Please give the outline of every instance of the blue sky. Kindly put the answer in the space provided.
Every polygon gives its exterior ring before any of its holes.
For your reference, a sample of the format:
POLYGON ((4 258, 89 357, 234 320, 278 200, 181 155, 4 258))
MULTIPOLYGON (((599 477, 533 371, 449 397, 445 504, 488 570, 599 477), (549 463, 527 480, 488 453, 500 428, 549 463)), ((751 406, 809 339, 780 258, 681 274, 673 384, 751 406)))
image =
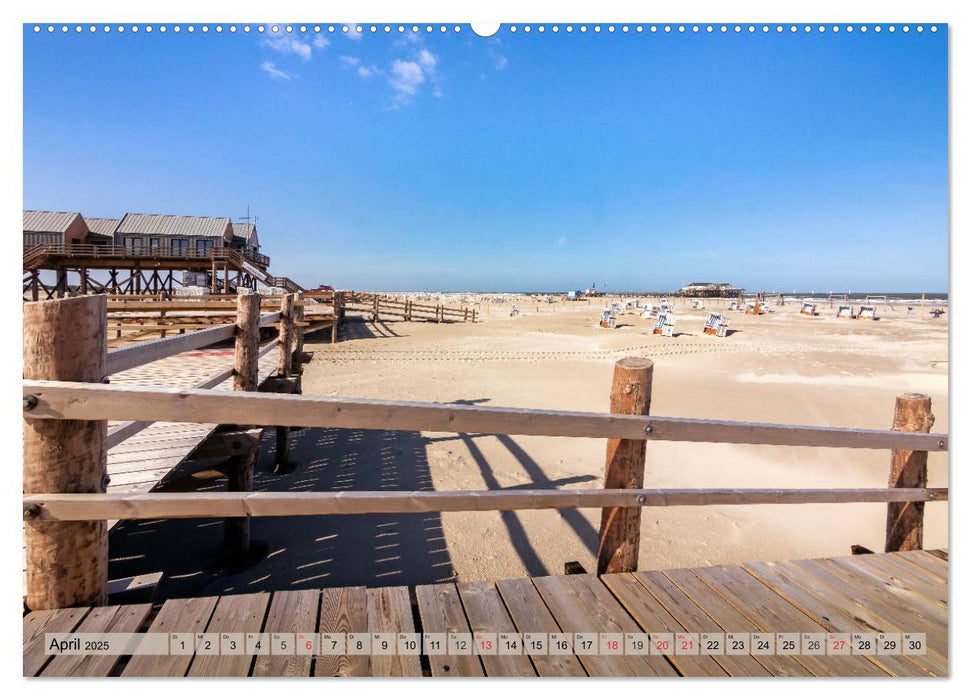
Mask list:
POLYGON ((509 33, 481 39, 470 31, 439 33, 291 34, 154 32, 38 34, 24 29, 24 208, 80 211, 88 216, 119 216, 129 211, 242 217, 251 206, 272 271, 310 286, 322 283, 356 289, 553 290, 607 285, 609 289, 670 289, 698 280, 729 281, 753 290, 945 291, 947 284, 947 32, 761 33, 509 33))

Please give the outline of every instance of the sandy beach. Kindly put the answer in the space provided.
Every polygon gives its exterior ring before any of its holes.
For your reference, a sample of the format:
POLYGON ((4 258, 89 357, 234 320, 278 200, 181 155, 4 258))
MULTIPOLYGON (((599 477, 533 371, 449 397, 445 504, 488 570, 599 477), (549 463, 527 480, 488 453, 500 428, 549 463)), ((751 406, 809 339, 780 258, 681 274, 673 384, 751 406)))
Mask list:
MULTIPOLYGON (((761 317, 729 311, 732 333, 723 339, 701 333, 708 313, 678 301, 675 338, 652 335, 652 321, 631 313, 619 317, 617 329, 599 329, 600 301, 539 306, 520 303, 521 314, 511 317, 508 306, 483 303, 479 324, 348 320, 338 344, 310 335, 305 346, 314 358, 303 370, 304 394, 606 412, 614 362, 628 355, 654 359, 653 415, 863 428, 890 428, 896 394, 919 391, 932 396, 936 432, 948 432, 947 322, 901 308, 877 308, 879 321, 838 320, 825 303, 813 319, 799 314, 799 305, 773 306, 761 317)), ((123 522, 112 534, 112 576, 166 570, 163 596, 338 585, 399 585, 451 580, 497 579, 562 573, 564 562, 575 561, 595 570, 599 510, 380 516, 268 518, 254 520, 252 537, 266 546, 267 557, 243 573, 229 574, 217 566, 222 521, 123 522), (151 547, 150 542, 192 541, 186 548, 151 547)), ((397 433, 383 431, 301 430, 292 434, 293 473, 273 475, 272 434, 265 439, 255 485, 256 490, 601 488, 605 448, 604 440, 548 437, 397 433)), ((882 551, 886 506, 847 503, 843 505, 685 507, 646 509, 642 524, 640 569, 846 555, 854 543, 882 551)), ((648 445, 646 487, 886 487, 891 455, 883 450, 724 445, 668 442, 648 445)), ((933 503, 926 508, 925 548, 947 547, 947 503, 933 503)), ((929 486, 947 486, 947 454, 930 454, 929 486)), ((225 489, 225 480, 204 472, 186 480, 182 488, 225 489)), ((726 302, 708 302, 709 311, 723 308, 726 302)))

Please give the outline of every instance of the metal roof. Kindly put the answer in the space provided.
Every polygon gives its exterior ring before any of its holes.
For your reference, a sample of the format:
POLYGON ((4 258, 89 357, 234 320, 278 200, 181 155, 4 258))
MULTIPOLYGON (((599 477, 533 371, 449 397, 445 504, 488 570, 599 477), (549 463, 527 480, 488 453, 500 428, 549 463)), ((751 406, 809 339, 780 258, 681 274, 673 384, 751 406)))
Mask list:
POLYGON ((117 228, 116 233, 123 234, 137 234, 175 236, 193 236, 223 238, 231 221, 226 217, 207 217, 128 213, 123 218, 117 228))
POLYGON ((114 232, 121 220, 116 218, 85 218, 88 228, 91 233, 98 234, 104 236, 111 236, 114 232))
POLYGON ((64 233, 81 214, 77 212, 59 212, 23 210, 23 230, 30 232, 64 233))
POLYGON ((233 222, 233 231, 234 235, 241 238, 248 243, 256 243, 256 225, 251 223, 243 222, 233 222))

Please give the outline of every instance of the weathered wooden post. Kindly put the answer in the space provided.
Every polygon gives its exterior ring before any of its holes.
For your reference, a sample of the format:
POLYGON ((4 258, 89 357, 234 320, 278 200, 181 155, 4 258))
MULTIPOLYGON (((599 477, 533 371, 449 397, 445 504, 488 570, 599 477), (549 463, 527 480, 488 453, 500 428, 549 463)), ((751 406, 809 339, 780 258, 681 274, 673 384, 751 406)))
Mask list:
MULTIPOLYGON (((234 381, 234 391, 256 392, 258 388, 260 323, 260 309, 261 297, 257 294, 240 294, 237 299, 234 381)), ((228 518, 224 520, 224 549, 229 559, 243 560, 250 549, 250 517, 246 517, 228 518)), ((234 492, 248 492, 253 490, 253 477, 259 450, 253 450, 246 454, 231 456, 227 464, 228 490, 234 492)))
POLYGON ((292 369, 292 354, 294 346, 294 325, 293 320, 294 296, 289 294, 283 296, 281 300, 281 315, 279 323, 278 374, 285 378, 290 376, 292 369))
MULTIPOLYGON (((32 610, 60 608, 87 605, 102 605, 106 602, 108 574, 108 538, 106 521, 34 522, 35 510, 25 508, 26 574, 26 604, 32 610)), ((86 296, 69 299, 27 303, 23 307, 23 378, 28 379, 101 383, 105 378, 107 350, 106 327, 106 297, 86 296)), ((107 484, 106 421, 32 419, 29 414, 37 400, 31 396, 24 396, 23 493, 105 493, 107 484)))
MULTIPOLYGON (((280 359, 278 369, 278 375, 284 379, 289 378, 292 372, 292 353, 294 345, 294 331, 293 314, 295 295, 283 295, 281 303, 281 310, 279 344, 280 359)), ((276 457, 276 468, 277 472, 287 470, 289 463, 289 448, 290 426, 277 426, 275 431, 276 457)))
MULTIPOLYGON (((600 529, 597 574, 631 572, 637 570, 640 537, 641 507, 603 507, 600 529)), ((653 361, 642 358, 624 358, 615 364, 610 400, 610 413, 634 415, 649 415, 653 374, 653 361)), ((646 454, 646 440, 609 439, 607 444, 604 489, 628 488, 633 490, 643 488, 646 454)))
POLYGON ((302 353, 304 346, 304 295, 302 291, 295 293, 294 311, 295 329, 295 353, 302 353))
MULTIPOLYGON (((899 502, 888 503, 885 552, 923 549, 923 524, 924 502, 899 502)), ((908 393, 898 396, 896 400, 892 430, 929 433, 935 419, 931 411, 931 399, 928 395, 908 393)), ((927 465, 928 453, 924 451, 902 450, 892 450, 890 476, 888 486, 892 488, 927 488, 927 465)))

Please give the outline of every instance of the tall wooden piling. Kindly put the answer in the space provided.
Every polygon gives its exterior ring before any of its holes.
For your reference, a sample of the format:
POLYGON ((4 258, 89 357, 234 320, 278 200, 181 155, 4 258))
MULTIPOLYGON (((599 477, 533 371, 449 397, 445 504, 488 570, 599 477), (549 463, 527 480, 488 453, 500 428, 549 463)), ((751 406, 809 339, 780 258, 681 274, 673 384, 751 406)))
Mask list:
MULTIPOLYGON (((238 295, 235 346, 234 391, 254 392, 258 390, 260 323, 260 296, 256 294, 238 295)), ((236 492, 248 492, 253 490, 253 479, 258 449, 245 454, 230 456, 227 464, 228 490, 236 492)), ((239 560, 245 557, 250 547, 250 520, 248 516, 239 518, 226 518, 224 522, 224 548, 228 558, 239 560)))
MULTIPOLYGON (((924 502, 888 503, 885 552, 916 550, 923 549, 923 524, 924 502)), ((903 394, 896 398, 892 430, 912 432, 929 432, 934 422, 930 397, 923 394, 903 394)), ((891 456, 891 470, 888 486, 892 488, 927 488, 927 463, 928 455, 927 451, 893 450, 891 456)))
POLYGON ((289 377, 292 371, 292 354, 294 347, 294 320, 293 316, 294 304, 294 294, 283 295, 281 302, 281 314, 279 326, 278 374, 283 377, 289 377))
MULTIPOLYGON (((597 574, 630 572, 637 570, 640 536, 641 509, 636 507, 611 507, 603 509, 600 529, 597 574)), ((610 413, 633 415, 649 415, 653 374, 653 361, 642 358, 624 358, 615 364, 610 400, 610 413)), ((604 489, 643 489, 646 455, 646 440, 609 439, 607 444, 604 489)))
MULTIPOLYGON (((285 378, 291 377, 292 372, 292 355, 294 347, 294 309, 295 295, 291 294, 283 296, 281 303, 281 314, 280 323, 278 376, 285 378)), ((276 471, 284 471, 288 468, 289 460, 289 448, 290 426, 277 426, 275 432, 276 455, 276 471)))
MULTIPOLYGON (((33 610, 104 604, 107 596, 108 566, 107 521, 33 522, 31 511, 25 511, 26 571, 26 605, 33 610)), ((68 299, 28 303, 23 306, 23 378, 30 379, 101 383, 105 378, 107 351, 106 328, 106 296, 85 296, 68 299)), ((24 395, 23 493, 105 493, 107 485, 106 421, 31 419, 30 412, 36 399, 24 395)))
POLYGON ((304 346, 304 335, 305 333, 303 324, 304 320, 304 296, 303 292, 297 292, 294 296, 294 309, 295 333, 295 351, 302 354, 304 346))

